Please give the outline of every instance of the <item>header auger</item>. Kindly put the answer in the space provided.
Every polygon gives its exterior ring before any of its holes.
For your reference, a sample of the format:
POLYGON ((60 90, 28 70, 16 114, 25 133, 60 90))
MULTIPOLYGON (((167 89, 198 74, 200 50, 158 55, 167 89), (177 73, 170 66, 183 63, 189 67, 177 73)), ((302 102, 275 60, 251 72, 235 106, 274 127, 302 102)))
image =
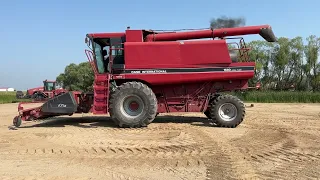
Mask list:
POLYGON ((228 37, 252 34, 258 34, 269 42, 277 42, 270 25, 262 25, 260 26, 250 26, 234 28, 212 29, 181 32, 157 32, 150 30, 134 30, 128 29, 124 32, 110 33, 92 33, 87 35, 85 40, 90 49, 85 51, 95 75, 93 87, 94 92, 88 93, 69 92, 49 100, 41 107, 24 110, 19 106, 20 115, 15 118, 14 122, 16 126, 20 125, 22 120, 63 115, 70 115, 74 113, 91 112, 95 114, 109 114, 114 123, 121 127, 144 127, 151 123, 159 113, 184 112, 201 112, 219 126, 226 127, 236 127, 242 122, 245 116, 245 107, 242 101, 234 96, 224 94, 223 92, 248 89, 248 80, 254 76, 255 64, 254 59, 248 59, 248 49, 242 37, 237 49, 229 48, 227 41, 228 37), (194 41, 182 41, 192 39, 194 41))

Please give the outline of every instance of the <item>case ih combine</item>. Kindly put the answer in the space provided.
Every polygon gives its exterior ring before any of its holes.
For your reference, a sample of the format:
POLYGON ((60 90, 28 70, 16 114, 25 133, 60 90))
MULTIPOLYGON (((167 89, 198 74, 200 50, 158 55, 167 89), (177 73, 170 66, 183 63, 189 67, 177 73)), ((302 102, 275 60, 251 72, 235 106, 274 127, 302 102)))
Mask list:
POLYGON ((228 28, 188 31, 184 32, 157 32, 146 30, 132 30, 128 28, 125 32, 113 33, 99 33, 87 34, 86 42, 92 51, 85 50, 87 56, 95 74, 94 85, 94 93, 69 92, 51 99, 46 102, 40 107, 28 109, 24 109, 19 105, 19 115, 14 118, 13 122, 18 128, 23 120, 38 119, 62 115, 70 115, 77 113, 110 114, 112 120, 120 127, 145 127, 153 121, 158 113, 187 112, 202 112, 219 126, 226 127, 235 127, 243 121, 245 114, 245 107, 242 101, 233 96, 221 94, 221 92, 248 89, 248 80, 254 76, 255 64, 254 60, 249 60, 247 54, 249 49, 245 45, 243 38, 240 38, 240 44, 238 49, 228 49, 227 37, 254 34, 258 34, 269 42, 277 42, 270 25, 262 25, 260 26, 250 26, 234 28, 228 28), (181 41, 190 39, 194 41, 181 41))

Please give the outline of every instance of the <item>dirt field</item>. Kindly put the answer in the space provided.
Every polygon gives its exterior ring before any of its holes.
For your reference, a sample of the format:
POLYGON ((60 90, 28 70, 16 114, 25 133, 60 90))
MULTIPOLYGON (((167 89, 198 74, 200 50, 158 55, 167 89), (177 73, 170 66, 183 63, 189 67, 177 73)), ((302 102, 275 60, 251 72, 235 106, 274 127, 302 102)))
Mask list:
POLYGON ((122 129, 114 127, 108 118, 102 117, 87 117, 91 114, 65 117, 39 122, 23 122, 22 126, 16 130, 9 130, 8 126, 12 126, 12 119, 17 113, 17 104, 0 105, 0 179, 55 179, 144 179, 148 180, 155 179, 163 180, 176 179, 264 179, 268 178, 277 179, 320 179, 320 104, 256 104, 251 108, 247 108, 247 115, 245 120, 238 128, 230 129, 213 127, 201 114, 180 114, 179 116, 161 115, 147 128, 137 129, 122 129))

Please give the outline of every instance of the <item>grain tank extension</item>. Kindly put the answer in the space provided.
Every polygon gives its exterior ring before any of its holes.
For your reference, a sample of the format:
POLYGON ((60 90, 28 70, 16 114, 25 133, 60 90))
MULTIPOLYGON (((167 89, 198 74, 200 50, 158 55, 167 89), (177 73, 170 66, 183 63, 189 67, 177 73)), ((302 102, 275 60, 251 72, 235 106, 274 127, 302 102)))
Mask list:
POLYGON ((245 108, 243 102, 236 97, 223 93, 230 91, 248 89, 248 80, 254 76, 255 60, 248 57, 248 49, 242 37, 237 37, 240 43, 235 43, 237 47, 232 49, 227 41, 241 35, 259 35, 269 42, 276 42, 276 38, 269 24, 260 26, 250 26, 234 28, 213 29, 178 32, 157 32, 150 30, 132 30, 128 28, 125 32, 105 33, 92 33, 87 35, 85 40, 90 50, 85 50, 87 56, 95 75, 93 88, 95 92, 89 93, 77 93, 71 92, 49 100, 46 106, 25 110, 19 105, 20 114, 14 120, 14 125, 19 126, 22 120, 26 120, 32 116, 32 119, 40 119, 44 117, 62 115, 70 115, 74 113, 92 112, 94 114, 109 114, 114 123, 121 127, 144 127, 151 123, 159 113, 188 112, 202 112, 218 126, 227 127, 237 127, 245 118, 245 108))

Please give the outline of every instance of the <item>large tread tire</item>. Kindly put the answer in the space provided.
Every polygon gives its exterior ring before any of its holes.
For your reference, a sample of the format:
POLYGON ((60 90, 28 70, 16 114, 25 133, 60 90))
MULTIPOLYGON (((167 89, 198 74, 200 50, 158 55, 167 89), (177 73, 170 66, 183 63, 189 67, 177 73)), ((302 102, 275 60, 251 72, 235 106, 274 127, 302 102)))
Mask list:
POLYGON ((212 117, 211 117, 209 109, 207 109, 204 113, 204 114, 208 119, 212 119, 212 117))
POLYGON ((214 99, 209 110, 210 114, 210 116, 215 124, 220 127, 234 128, 238 126, 244 119, 245 115, 245 106, 243 102, 238 98, 234 96, 230 95, 221 95, 214 99), (220 108, 225 105, 227 104, 231 105, 232 108, 236 114, 232 119, 227 120, 222 117, 219 112, 221 112, 220 108))
POLYGON ((210 106, 215 99, 221 95, 219 94, 215 94, 209 101, 209 105, 205 112, 204 113, 204 114, 208 119, 213 120, 213 118, 210 113, 210 106))
POLYGON ((130 128, 146 127, 154 120, 157 114, 157 110, 158 106, 157 103, 157 99, 155 95, 151 89, 146 85, 140 82, 126 82, 121 85, 110 95, 110 99, 109 110, 111 118, 114 122, 114 123, 120 127, 132 127, 130 128), (135 116, 127 114, 124 107, 123 101, 130 96, 136 96, 140 101, 139 108, 144 107, 139 114, 135 116))

